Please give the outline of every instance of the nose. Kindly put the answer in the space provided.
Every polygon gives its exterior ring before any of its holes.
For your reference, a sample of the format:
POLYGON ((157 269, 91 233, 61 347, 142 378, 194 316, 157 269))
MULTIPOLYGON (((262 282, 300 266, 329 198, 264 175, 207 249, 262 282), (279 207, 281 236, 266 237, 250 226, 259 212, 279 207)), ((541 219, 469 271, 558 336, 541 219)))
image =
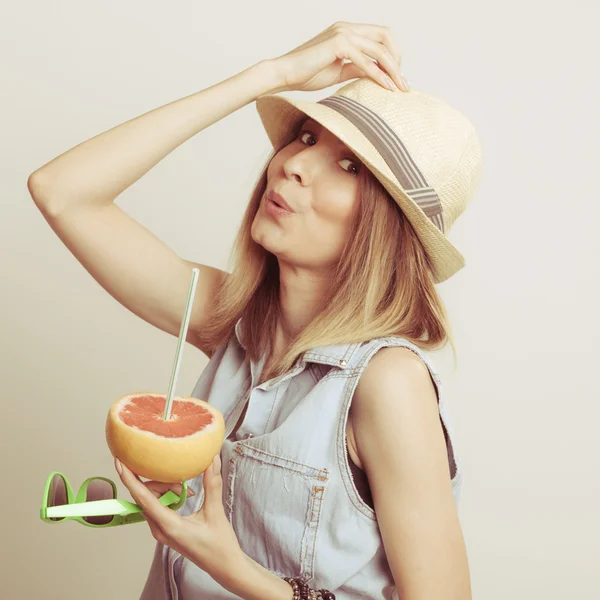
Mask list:
POLYGON ((303 185, 308 185, 308 173, 309 171, 302 159, 299 159, 299 154, 296 154, 283 162, 283 169, 286 179, 290 180, 293 179, 303 185))
POLYGON ((308 186, 321 169, 326 166, 332 155, 331 150, 322 146, 319 148, 308 146, 289 157, 283 163, 283 168, 286 178, 290 179, 294 178, 303 185, 308 186))

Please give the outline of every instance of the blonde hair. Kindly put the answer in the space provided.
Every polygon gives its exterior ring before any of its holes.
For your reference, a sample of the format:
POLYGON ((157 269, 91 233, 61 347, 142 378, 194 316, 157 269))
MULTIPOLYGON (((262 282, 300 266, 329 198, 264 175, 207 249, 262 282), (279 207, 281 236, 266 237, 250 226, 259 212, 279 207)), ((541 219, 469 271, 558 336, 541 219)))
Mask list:
MULTIPOLYGON (((436 350, 450 343, 456 360, 456 349, 444 305, 435 287, 432 265, 410 222, 382 185, 365 166, 361 165, 358 176, 358 188, 353 226, 338 263, 332 270, 328 297, 323 299, 322 310, 290 343, 283 355, 271 367, 269 377, 275 377, 289 370, 305 351, 317 347, 367 341, 378 337, 400 336, 427 350, 436 350)), ((269 157, 255 186, 234 243, 230 257, 231 273, 217 292, 214 312, 209 323, 197 334, 203 346, 215 350, 233 336, 235 325, 241 317, 241 336, 248 358, 256 363, 265 352, 271 352, 271 344, 279 316, 279 267, 276 257, 251 238, 251 227, 267 185, 267 168, 274 155, 294 139, 307 117, 303 117, 269 157)))

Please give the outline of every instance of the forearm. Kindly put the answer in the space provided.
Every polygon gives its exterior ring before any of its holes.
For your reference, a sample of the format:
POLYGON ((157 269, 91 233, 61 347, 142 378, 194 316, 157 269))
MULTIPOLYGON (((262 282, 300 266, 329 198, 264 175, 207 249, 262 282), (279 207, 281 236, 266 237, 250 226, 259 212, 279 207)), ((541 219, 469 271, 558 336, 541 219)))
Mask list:
POLYGON ((124 191, 182 143, 212 124, 251 102, 261 95, 281 91, 278 76, 270 60, 262 61, 215 85, 145 113, 94 137, 65 152, 32 173, 28 181, 29 190, 36 203, 55 213, 72 204, 84 204, 97 205, 109 204, 124 191))
POLYGON ((262 566, 244 553, 238 562, 236 567, 230 570, 226 581, 220 582, 227 590, 245 600, 293 600, 293 590, 289 583, 262 566))

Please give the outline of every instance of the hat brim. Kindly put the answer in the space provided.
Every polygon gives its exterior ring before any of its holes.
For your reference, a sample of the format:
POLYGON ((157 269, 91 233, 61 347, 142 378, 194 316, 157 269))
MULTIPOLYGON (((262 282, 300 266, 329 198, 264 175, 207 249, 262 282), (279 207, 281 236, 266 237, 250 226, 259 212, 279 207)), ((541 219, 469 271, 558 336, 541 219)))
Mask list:
POLYGON ((308 116, 320 123, 353 151, 381 183, 407 216, 425 249, 431 258, 434 268, 434 278, 437 284, 443 282, 465 266, 465 260, 462 254, 432 222, 416 203, 407 195, 377 150, 357 127, 336 111, 327 106, 310 101, 299 100, 279 95, 266 95, 256 98, 256 108, 266 132, 273 147, 278 147, 294 126, 301 119, 308 116))

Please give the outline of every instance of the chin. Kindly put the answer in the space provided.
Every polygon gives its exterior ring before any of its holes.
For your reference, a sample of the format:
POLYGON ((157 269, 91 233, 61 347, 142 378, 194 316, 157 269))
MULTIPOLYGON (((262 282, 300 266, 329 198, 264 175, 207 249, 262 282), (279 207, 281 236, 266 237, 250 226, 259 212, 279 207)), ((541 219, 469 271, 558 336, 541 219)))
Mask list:
POLYGON ((250 234, 253 241, 258 244, 262 246, 266 251, 272 252, 272 251, 268 242, 269 236, 268 232, 265 231, 265 225, 261 222, 261 218, 257 217, 252 225, 250 234))

